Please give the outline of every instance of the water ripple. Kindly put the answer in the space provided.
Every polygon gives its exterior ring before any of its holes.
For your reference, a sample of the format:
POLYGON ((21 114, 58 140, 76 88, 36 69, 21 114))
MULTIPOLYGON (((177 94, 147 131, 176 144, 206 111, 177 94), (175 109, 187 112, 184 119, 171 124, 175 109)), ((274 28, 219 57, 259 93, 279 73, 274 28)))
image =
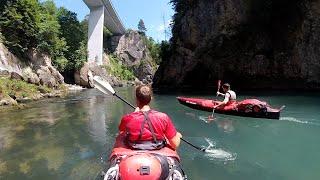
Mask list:
POLYGON ((298 123, 303 124, 308 124, 313 125, 320 126, 320 123, 318 123, 307 121, 299 120, 293 117, 282 117, 278 120, 282 121, 286 121, 298 123))

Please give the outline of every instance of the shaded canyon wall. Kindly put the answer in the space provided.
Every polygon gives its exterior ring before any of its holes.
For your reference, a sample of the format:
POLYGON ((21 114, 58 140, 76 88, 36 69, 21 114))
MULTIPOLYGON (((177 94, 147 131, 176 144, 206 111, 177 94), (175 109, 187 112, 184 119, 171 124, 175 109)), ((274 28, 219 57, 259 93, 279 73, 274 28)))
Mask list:
POLYGON ((162 61, 154 79, 154 87, 179 87, 183 86, 202 87, 214 86, 217 79, 221 79, 229 82, 235 87, 241 89, 271 89, 276 88, 281 89, 304 88, 319 89, 320 85, 320 0, 301 0, 174 0, 175 12, 174 18, 171 57, 162 61))

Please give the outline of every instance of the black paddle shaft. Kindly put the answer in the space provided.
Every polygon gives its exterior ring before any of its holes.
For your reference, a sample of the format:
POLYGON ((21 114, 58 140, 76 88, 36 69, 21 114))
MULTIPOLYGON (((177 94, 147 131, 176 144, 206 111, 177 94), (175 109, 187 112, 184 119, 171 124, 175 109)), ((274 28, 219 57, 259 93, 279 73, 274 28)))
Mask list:
POLYGON ((197 146, 194 145, 186 140, 182 138, 180 138, 180 139, 189 145, 193 147, 198 150, 205 152, 205 148, 201 148, 197 146))
POLYGON ((130 103, 115 93, 113 95, 117 97, 128 105, 132 107, 133 109, 137 108, 130 103))

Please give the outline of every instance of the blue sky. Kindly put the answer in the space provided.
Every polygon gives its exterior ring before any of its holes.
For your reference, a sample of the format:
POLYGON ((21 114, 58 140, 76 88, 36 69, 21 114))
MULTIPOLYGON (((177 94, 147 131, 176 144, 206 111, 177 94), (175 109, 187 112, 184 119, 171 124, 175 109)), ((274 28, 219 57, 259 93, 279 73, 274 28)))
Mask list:
MULTIPOLYGON (((147 30, 147 35, 153 38, 158 41, 165 40, 164 30, 164 26, 167 28, 169 24, 174 13, 171 4, 169 4, 169 0, 112 0, 113 5, 121 19, 125 27, 132 29, 137 29, 137 25, 140 19, 143 19, 147 30), (164 24, 163 16, 165 16, 165 22, 164 24)), ((63 6, 68 9, 72 11, 77 13, 80 21, 85 17, 85 15, 89 14, 89 10, 85 4, 82 0, 54 0, 58 7, 63 6)))

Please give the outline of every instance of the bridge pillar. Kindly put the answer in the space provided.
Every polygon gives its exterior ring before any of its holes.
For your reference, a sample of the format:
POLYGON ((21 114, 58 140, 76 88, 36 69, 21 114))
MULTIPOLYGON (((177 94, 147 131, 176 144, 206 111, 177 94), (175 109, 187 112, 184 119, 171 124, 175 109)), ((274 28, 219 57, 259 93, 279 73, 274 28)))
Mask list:
POLYGON ((103 37, 104 17, 104 6, 94 8, 90 9, 90 12, 88 26, 88 48, 87 46, 88 54, 88 62, 95 62, 99 65, 102 65, 103 51, 103 37))

